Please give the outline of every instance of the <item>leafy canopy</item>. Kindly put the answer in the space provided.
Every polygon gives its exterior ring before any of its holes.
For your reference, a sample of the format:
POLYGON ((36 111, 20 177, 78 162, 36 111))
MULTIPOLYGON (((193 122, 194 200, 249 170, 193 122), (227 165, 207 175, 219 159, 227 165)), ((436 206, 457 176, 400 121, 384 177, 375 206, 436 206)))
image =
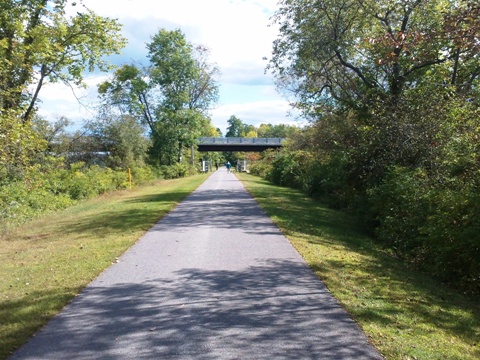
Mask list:
POLYGON ((0 0, 1 11, 0 17, 0 107, 2 111, 22 109, 21 120, 26 121, 32 118, 42 85, 48 82, 63 82, 70 85, 82 85, 84 73, 95 69, 106 70, 111 69, 105 56, 120 52, 126 41, 120 34, 121 27, 116 20, 98 16, 80 3, 74 2, 70 5, 77 10, 74 16, 67 15, 68 0, 32 0, 26 1, 0 0))
POLYGON ((319 112, 332 107, 367 108, 373 99, 382 98, 396 99, 406 91, 434 82, 439 85, 452 84, 459 91, 478 90, 478 81, 480 73, 480 59, 478 53, 480 44, 479 5, 474 1, 432 0, 406 0, 400 1, 380 0, 281 0, 279 9, 272 19, 280 28, 280 35, 273 45, 273 51, 268 68, 275 74, 280 88, 292 90, 297 96, 297 106, 308 115, 315 116, 319 112))
POLYGON ((129 113, 149 128, 152 141, 151 155, 160 163, 171 163, 175 160, 181 161, 184 147, 192 146, 196 138, 200 136, 205 131, 210 132, 208 113, 210 106, 218 99, 218 87, 216 79, 219 73, 218 69, 215 65, 208 62, 208 49, 202 46, 195 46, 187 41, 184 34, 178 29, 171 31, 160 29, 152 38, 151 42, 147 45, 150 64, 143 68, 133 65, 125 65, 116 71, 112 80, 102 83, 99 87, 99 92, 105 105, 118 110, 123 113, 129 113))

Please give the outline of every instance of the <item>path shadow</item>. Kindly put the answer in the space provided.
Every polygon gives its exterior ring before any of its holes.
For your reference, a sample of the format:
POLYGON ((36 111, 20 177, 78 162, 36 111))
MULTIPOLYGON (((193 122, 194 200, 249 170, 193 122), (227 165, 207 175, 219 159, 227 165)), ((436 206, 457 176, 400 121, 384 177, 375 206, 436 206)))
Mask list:
POLYGON ((133 354, 136 359, 348 359, 382 359, 368 344, 366 339, 350 318, 304 264, 285 260, 273 260, 239 271, 212 271, 193 268, 176 271, 176 280, 160 278, 140 284, 122 283, 112 287, 90 286, 26 346, 16 353, 11 359, 27 359, 35 352, 35 359, 61 359, 66 358, 85 359, 98 358, 107 359, 130 358, 133 354))

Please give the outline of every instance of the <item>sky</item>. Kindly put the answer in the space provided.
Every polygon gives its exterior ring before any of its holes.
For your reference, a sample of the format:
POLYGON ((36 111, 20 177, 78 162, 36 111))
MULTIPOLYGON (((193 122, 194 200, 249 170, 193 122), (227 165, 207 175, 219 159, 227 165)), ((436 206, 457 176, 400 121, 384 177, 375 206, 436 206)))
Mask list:
MULTIPOLYGON (((225 134, 230 116, 235 115, 246 124, 258 126, 262 123, 279 124, 301 124, 290 113, 289 101, 276 91, 273 75, 265 72, 267 61, 263 59, 271 56, 272 44, 278 34, 276 26, 272 24, 271 17, 277 8, 277 0, 81 0, 83 4, 99 15, 117 19, 123 26, 122 35, 127 38, 128 44, 123 50, 121 56, 113 56, 109 60, 117 65, 132 63, 147 65, 146 44, 150 42, 152 36, 162 28, 169 30, 180 29, 190 43, 204 45, 210 49, 210 61, 217 64, 221 74, 219 80, 219 100, 210 112, 213 125, 225 134)), ((42 101, 40 113, 50 119, 60 116, 65 116, 78 124, 94 116, 93 108, 97 102, 96 84, 108 78, 108 74, 93 74, 86 77, 88 89, 71 89, 61 84, 50 84, 42 88, 40 96, 42 101)))

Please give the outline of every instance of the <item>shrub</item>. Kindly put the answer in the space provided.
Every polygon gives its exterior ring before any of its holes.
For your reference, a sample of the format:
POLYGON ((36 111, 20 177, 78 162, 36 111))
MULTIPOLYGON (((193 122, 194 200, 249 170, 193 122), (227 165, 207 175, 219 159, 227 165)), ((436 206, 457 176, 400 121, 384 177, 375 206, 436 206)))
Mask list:
POLYGON ((420 248, 423 243, 421 236, 420 227, 425 224, 428 217, 428 201, 426 198, 429 189, 425 189, 426 175, 422 170, 413 170, 401 167, 393 167, 388 173, 384 182, 380 185, 368 191, 371 208, 371 213, 375 220, 379 222, 376 230, 377 238, 389 247, 392 248, 397 256, 412 259, 417 258, 416 262, 422 262, 426 260, 423 256, 425 251, 420 248))
POLYGON ((184 177, 186 176, 195 174, 197 171, 194 167, 188 164, 184 163, 175 163, 175 164, 167 166, 160 166, 159 171, 161 175, 162 178, 168 179, 172 179, 184 177))
POLYGON ((0 187, 0 208, 2 209, 0 213, 0 223, 6 226, 8 224, 18 224, 44 213, 65 208, 75 203, 67 194, 55 194, 46 189, 33 186, 24 182, 17 181, 1 186, 0 187))
MULTIPOLYGON (((37 165, 28 174, 26 181, 12 181, 0 186, 0 221, 1 225, 17 224, 47 212, 65 208, 80 200, 97 196, 107 192, 129 187, 127 170, 104 168, 97 165, 88 167, 82 162, 71 164, 70 168, 66 169, 62 160, 46 157, 42 165, 37 165)), ((157 178, 157 174, 153 167, 136 167, 131 170, 134 185, 157 178)), ((173 167, 172 172, 177 176, 186 172, 185 167, 173 167)))
POLYGON ((283 150, 276 153, 271 164, 271 167, 266 175, 267 179, 278 185, 287 186, 301 189, 304 188, 305 180, 310 168, 309 160, 311 156, 307 152, 299 150, 293 151, 283 150))
POLYGON ((131 168, 131 172, 132 180, 134 184, 139 184, 156 179, 160 177, 161 177, 159 172, 158 169, 156 169, 150 166, 136 166, 131 168))
POLYGON ((430 176, 425 170, 396 167, 391 169, 383 184, 369 191, 371 208, 378 223, 376 233, 378 240, 394 250, 395 254, 419 268, 456 287, 472 293, 480 294, 480 265, 478 261, 480 257, 480 220, 478 216, 480 212, 480 194, 478 184, 467 184, 459 179, 442 177, 441 181, 436 177, 430 176))
POLYGON ((265 178, 272 168, 271 164, 264 160, 259 160, 255 162, 251 164, 250 163, 249 169, 250 173, 261 177, 265 178))

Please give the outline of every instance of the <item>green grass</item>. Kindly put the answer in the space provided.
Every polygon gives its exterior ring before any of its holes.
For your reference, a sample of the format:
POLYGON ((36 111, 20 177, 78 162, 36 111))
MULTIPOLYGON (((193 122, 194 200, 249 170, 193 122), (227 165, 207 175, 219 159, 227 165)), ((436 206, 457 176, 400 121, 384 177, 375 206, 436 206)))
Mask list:
MULTIPOLYGON (((357 227, 354 219, 342 213, 330 209, 295 190, 273 186, 258 178, 244 174, 238 174, 248 189, 287 236, 303 257, 364 330, 372 342, 387 359, 480 359, 480 313, 478 301, 466 298, 427 277, 412 271, 378 247, 357 227)), ((52 317, 86 285, 128 248, 153 224, 204 181, 205 174, 182 179, 158 182, 132 190, 113 193, 28 223, 0 239, 0 359, 4 359, 52 317)))
POLYGON ((378 350, 388 359, 429 359, 433 360, 446 359, 468 360, 480 359, 480 309, 478 299, 469 299, 428 277, 410 270, 402 263, 384 251, 362 232, 355 219, 344 213, 333 210, 307 197, 297 190, 274 186, 259 178, 246 174, 237 175, 265 211, 279 227, 310 266, 361 327, 378 350))
POLYGON ((20 346, 100 273, 111 264, 155 223, 203 182, 207 175, 198 175, 191 177, 173 180, 159 181, 131 190, 120 191, 87 201, 63 211, 37 219, 11 231, 0 239, 0 359, 5 359, 15 349, 20 346))

